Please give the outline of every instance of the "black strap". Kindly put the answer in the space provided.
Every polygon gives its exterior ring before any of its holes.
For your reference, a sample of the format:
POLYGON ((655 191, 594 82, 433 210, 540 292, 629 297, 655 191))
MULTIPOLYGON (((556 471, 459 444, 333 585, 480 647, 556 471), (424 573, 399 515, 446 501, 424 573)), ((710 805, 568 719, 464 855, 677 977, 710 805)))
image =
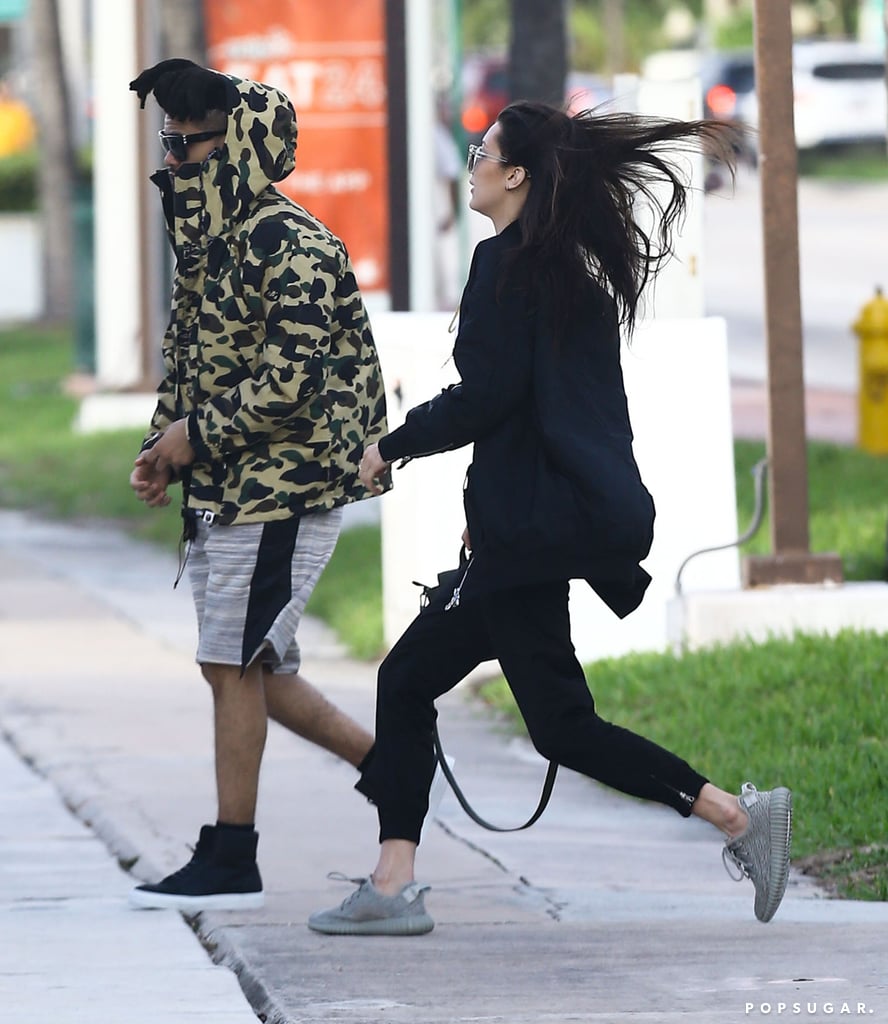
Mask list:
POLYGON ((453 792, 465 813, 477 824, 487 830, 495 832, 512 832, 527 829, 539 819, 548 804, 554 785, 559 765, 554 761, 549 762, 538 805, 530 818, 522 825, 511 827, 501 827, 488 822, 475 812, 464 795, 446 761, 436 725, 434 725, 434 741, 436 757, 443 773, 453 792))

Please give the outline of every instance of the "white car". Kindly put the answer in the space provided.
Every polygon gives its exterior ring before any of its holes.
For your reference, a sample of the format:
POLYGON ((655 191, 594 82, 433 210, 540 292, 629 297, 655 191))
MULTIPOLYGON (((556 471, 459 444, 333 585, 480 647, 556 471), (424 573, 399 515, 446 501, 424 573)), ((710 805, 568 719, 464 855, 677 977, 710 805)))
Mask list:
MULTIPOLYGON (((888 130, 888 96, 885 77, 885 51, 877 46, 848 41, 812 41, 796 43, 793 48, 794 115, 796 143, 800 150, 835 144, 885 141, 888 130)), ((753 127, 758 127, 758 99, 751 93, 744 105, 743 118, 753 127)))

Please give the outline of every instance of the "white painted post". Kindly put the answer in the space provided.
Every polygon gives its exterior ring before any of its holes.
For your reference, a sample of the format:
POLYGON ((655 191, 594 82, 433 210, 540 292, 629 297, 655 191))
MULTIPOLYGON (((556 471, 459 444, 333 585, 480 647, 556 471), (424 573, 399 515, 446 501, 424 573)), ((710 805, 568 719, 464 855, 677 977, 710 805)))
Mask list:
POLYGON ((96 324, 97 332, 96 363, 97 382, 102 389, 121 389, 137 383, 141 373, 140 326, 141 307, 140 298, 141 249, 140 242, 139 189, 152 187, 139 179, 138 161, 139 103, 127 87, 137 72, 137 0, 93 0, 93 89, 95 113, 94 147, 96 324))

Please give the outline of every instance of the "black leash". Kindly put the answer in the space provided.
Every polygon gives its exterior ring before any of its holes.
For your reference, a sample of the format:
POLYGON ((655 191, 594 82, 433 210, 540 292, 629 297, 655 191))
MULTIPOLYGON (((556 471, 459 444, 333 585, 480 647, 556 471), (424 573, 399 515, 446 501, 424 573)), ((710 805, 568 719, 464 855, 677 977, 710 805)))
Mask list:
POLYGON ((434 745, 438 763, 458 802, 467 815, 477 824, 487 830, 495 832, 512 832, 527 829, 539 819, 549 802, 557 774, 558 764, 553 761, 549 762, 538 805, 530 818, 522 825, 511 827, 497 826, 485 820, 472 808, 457 782, 445 758, 436 724, 434 730, 434 745))

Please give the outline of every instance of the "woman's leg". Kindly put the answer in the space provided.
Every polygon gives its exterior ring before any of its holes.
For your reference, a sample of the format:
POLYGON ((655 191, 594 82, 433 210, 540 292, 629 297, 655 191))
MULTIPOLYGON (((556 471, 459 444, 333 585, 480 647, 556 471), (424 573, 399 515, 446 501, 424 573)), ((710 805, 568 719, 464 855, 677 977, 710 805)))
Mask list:
POLYGON ((378 678, 375 745, 361 767, 362 776, 356 788, 377 805, 380 823, 380 858, 371 876, 376 887, 386 895, 393 895, 413 880, 415 852, 428 806, 428 795, 435 768, 433 732, 437 714, 433 701, 452 688, 480 663, 493 657, 482 618, 469 602, 449 611, 427 611, 419 614, 380 666, 378 678))
MULTIPOLYGON (((630 795, 666 804, 688 817, 708 780, 671 752, 630 731, 600 719, 571 642, 567 582, 522 587, 494 594, 484 600, 483 612, 494 650, 526 722, 531 739, 542 755, 630 795)), ((715 815, 715 808, 707 803, 707 810, 715 815)))
POLYGON ((782 901, 788 879, 792 824, 792 793, 784 786, 761 792, 747 782, 738 797, 719 789, 674 754, 638 735, 599 719, 570 640, 567 583, 526 588, 492 596, 483 609, 493 645, 536 746, 544 755, 626 793, 670 805, 686 817, 693 813, 728 833, 723 856, 737 867, 737 880, 748 877, 755 887, 754 915, 762 922, 770 921, 782 901))

